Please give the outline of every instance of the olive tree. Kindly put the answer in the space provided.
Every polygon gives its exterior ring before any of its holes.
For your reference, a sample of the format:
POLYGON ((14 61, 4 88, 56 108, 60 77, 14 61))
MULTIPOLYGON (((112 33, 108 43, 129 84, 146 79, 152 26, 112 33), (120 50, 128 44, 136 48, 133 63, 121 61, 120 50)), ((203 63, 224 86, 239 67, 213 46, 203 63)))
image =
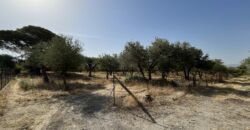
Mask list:
POLYGON ((169 72, 170 66, 170 57, 171 53, 170 48, 170 44, 168 40, 159 38, 156 38, 154 42, 152 42, 151 47, 150 45, 147 49, 147 63, 148 79, 151 80, 152 78, 151 74, 156 65, 161 72, 162 74, 162 78, 164 79, 166 75, 167 72, 169 72))
POLYGON ((68 90, 69 88, 67 85, 66 80, 67 72, 76 70, 81 64, 81 53, 80 55, 81 48, 78 41, 74 41, 72 38, 62 37, 54 37, 50 42, 50 43, 43 56, 43 63, 50 68, 55 71, 61 74, 63 78, 63 81, 65 89, 68 90))
POLYGON ((131 61, 128 55, 128 53, 125 53, 121 52, 118 58, 120 66, 120 69, 125 76, 126 72, 129 72, 131 77, 132 75, 133 77, 133 75, 136 70, 137 66, 134 62, 131 61))
POLYGON ((240 66, 239 67, 240 70, 244 72, 249 74, 250 72, 250 57, 247 58, 242 61, 240 66))
POLYGON ((128 42, 125 47, 124 51, 122 52, 126 57, 126 61, 130 61, 127 63, 130 63, 135 64, 138 68, 138 69, 140 72, 143 78, 145 78, 144 70, 146 65, 147 56, 147 52, 144 47, 140 44, 141 43, 137 41, 135 42, 128 42))
POLYGON ((224 76, 227 72, 227 68, 223 63, 221 59, 216 59, 212 61, 214 62, 213 69, 212 70, 215 75, 216 75, 217 79, 218 82, 222 82, 223 80, 223 74, 224 76))
POLYGON ((185 79, 188 80, 190 79, 190 73, 191 71, 196 65, 199 60, 203 55, 203 54, 202 50, 196 48, 191 46, 188 42, 182 42, 184 43, 177 42, 174 46, 174 55, 175 63, 177 67, 177 69, 183 70, 184 76, 185 79))
POLYGON ((32 47, 33 48, 25 49, 27 50, 26 53, 26 57, 27 57, 24 64, 26 68, 28 68, 30 72, 30 73, 39 74, 40 74, 40 69, 42 74, 43 80, 46 84, 47 82, 48 84, 49 80, 48 76, 46 72, 47 69, 43 62, 43 58, 44 58, 43 56, 46 50, 48 49, 49 45, 52 42, 41 42, 37 44, 32 47))
POLYGON ((84 57, 84 60, 85 68, 88 72, 88 76, 91 77, 92 77, 92 73, 96 67, 97 65, 97 58, 91 57, 84 57))
POLYGON ((110 74, 111 76, 114 71, 118 70, 119 66, 119 62, 117 57, 118 56, 114 55, 115 56, 107 55, 108 54, 101 56, 99 60, 99 62, 101 70, 107 71, 106 72, 106 77, 108 80, 110 74))

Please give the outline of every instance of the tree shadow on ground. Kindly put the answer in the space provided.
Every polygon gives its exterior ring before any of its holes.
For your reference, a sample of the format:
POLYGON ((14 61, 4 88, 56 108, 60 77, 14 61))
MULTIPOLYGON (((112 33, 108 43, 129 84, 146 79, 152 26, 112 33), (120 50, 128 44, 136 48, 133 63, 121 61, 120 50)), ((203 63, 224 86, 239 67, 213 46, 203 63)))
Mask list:
POLYGON ((235 84, 240 85, 244 87, 245 86, 250 86, 250 83, 245 82, 233 81, 226 81, 222 83, 229 84, 235 84))
POLYGON ((89 77, 81 73, 68 73, 67 75, 67 79, 72 80, 91 80, 91 77, 89 77))
POLYGON ((168 127, 157 122, 152 122, 152 120, 148 119, 149 118, 144 116, 146 115, 142 113, 137 111, 135 112, 134 113, 132 109, 129 109, 125 112, 127 112, 133 116, 134 116, 141 119, 145 120, 154 124, 162 127, 166 129, 168 128, 168 127))
MULTIPOLYGON (((68 72, 66 76, 67 80, 84 80, 88 81, 91 80, 91 77, 89 77, 81 73, 69 72, 68 72)), ((49 72, 48 75, 49 79, 54 80, 52 79, 56 80, 54 79, 58 80, 62 80, 62 75, 58 74, 59 73, 49 72)))
POLYGON ((57 97, 61 100, 62 100, 71 106, 73 106, 74 110, 72 110, 76 113, 80 113, 79 112, 84 115, 90 115, 100 111, 104 112, 110 109, 112 105, 112 98, 110 97, 97 94, 86 92, 82 92, 84 93, 76 94, 72 94, 68 96, 61 97, 57 97))
POLYGON ((140 77, 132 77, 128 79, 125 79, 125 83, 128 84, 139 84, 137 83, 152 85, 152 86, 167 87, 167 86, 178 87, 182 86, 179 82, 179 81, 172 80, 162 79, 156 79, 148 80, 144 78, 140 77))
POLYGON ((102 84, 97 84, 83 83, 68 83, 69 88, 70 86, 70 91, 75 90, 88 90, 93 91, 103 89, 105 89, 105 86, 102 84))
POLYGON ((61 95, 52 97, 55 98, 56 98, 62 101, 63 101, 70 106, 73 106, 74 110, 74 112, 79 112, 85 115, 92 114, 96 112, 103 111, 104 111, 111 107, 112 105, 112 97, 98 94, 94 93, 94 91, 105 89, 105 87, 103 84, 77 83, 68 83, 69 87, 70 87, 69 94, 70 95, 64 96, 66 95, 60 96, 61 95))
POLYGON ((223 95, 234 94, 238 96, 247 97, 249 98, 250 96, 250 91, 245 91, 239 90, 232 88, 221 88, 213 86, 202 86, 198 87, 191 87, 190 92, 191 93, 197 95, 209 96, 210 97, 218 95, 223 95))
POLYGON ((101 117, 97 115, 96 114, 96 113, 110 111, 111 105, 111 98, 106 96, 101 95, 89 92, 86 92, 88 91, 76 94, 70 94, 66 96, 54 96, 53 98, 57 99, 57 102, 61 102, 60 109, 54 114, 53 115, 51 119, 53 122, 49 124, 47 128, 45 129, 52 129, 50 130, 59 129, 63 129, 64 125, 64 121, 67 121, 66 125, 70 119, 75 121, 76 117, 79 123, 84 123, 85 120, 91 120, 91 118, 101 117))

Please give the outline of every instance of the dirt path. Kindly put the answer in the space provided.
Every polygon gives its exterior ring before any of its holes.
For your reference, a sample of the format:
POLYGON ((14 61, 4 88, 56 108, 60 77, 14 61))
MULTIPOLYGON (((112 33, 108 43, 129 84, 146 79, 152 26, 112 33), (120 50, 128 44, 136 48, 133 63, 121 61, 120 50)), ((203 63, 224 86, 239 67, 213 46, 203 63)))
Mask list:
POLYGON ((103 88, 74 94, 70 94, 51 96, 47 93, 57 93, 59 92, 37 91, 21 91, 18 84, 18 80, 11 87, 9 85, 7 109, 6 111, 0 120, 0 129, 9 130, 21 130, 25 129, 40 130, 80 130, 84 129, 91 130, 139 130, 137 129, 149 130, 156 129, 154 130, 174 129, 179 130, 183 129, 192 130, 229 129, 250 130, 250 102, 248 101, 248 97, 241 98, 236 95, 210 96, 188 94, 184 96, 180 96, 177 100, 173 100, 174 96, 179 95, 179 91, 169 95, 159 96, 157 100, 160 102, 153 106, 146 106, 146 108, 156 121, 158 123, 152 123, 149 119, 146 114, 142 112, 140 108, 120 108, 112 106, 112 98, 110 95, 110 85, 103 88))
POLYGON ((47 121, 45 120, 50 117, 53 113, 55 110, 59 108, 57 104, 52 103, 56 101, 53 99, 45 101, 39 100, 41 101, 37 102, 33 100, 26 97, 26 93, 23 93, 20 89, 18 83, 20 81, 16 80, 18 81, 14 81, 13 85, 9 86, 8 96, 8 100, 6 108, 6 111, 3 116, 0 120, 0 129, 8 130, 9 128, 10 130, 17 129, 39 129, 43 123, 47 121))

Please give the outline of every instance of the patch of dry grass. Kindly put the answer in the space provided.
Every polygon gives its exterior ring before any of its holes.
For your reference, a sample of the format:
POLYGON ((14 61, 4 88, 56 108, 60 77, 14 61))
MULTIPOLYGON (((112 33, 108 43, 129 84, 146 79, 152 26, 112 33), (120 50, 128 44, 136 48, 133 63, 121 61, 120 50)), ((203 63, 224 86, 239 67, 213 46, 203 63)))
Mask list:
POLYGON ((8 100, 9 89, 11 88, 7 87, 13 85, 13 81, 12 81, 7 85, 9 86, 7 86, 0 91, 0 116, 3 116, 5 110, 7 106, 8 100))
MULTIPOLYGON (((161 104, 159 102, 165 101, 167 102, 170 100, 160 99, 164 97, 165 96, 169 96, 172 100, 172 97, 177 99, 183 95, 184 95, 185 91, 186 91, 185 88, 175 88, 170 86, 166 86, 162 87, 163 86, 157 86, 149 85, 145 83, 137 83, 133 82, 126 85, 128 89, 132 92, 143 105, 148 106, 152 106, 161 104), (144 101, 144 97, 147 95, 150 95, 153 99, 153 101, 149 103, 144 101), (181 92, 181 96, 180 94, 181 92)), ((123 89, 120 85, 116 84, 116 97, 118 98, 116 103, 119 106, 127 108, 134 108, 138 107, 138 103, 123 89)))
POLYGON ((47 100, 55 97, 66 96, 70 95, 69 92, 63 91, 58 91, 42 90, 34 90, 30 91, 23 91, 15 101, 15 102, 22 103, 30 102, 35 101, 45 101, 47 100))
MULTIPOLYGON (((105 77, 105 73, 97 72, 99 73, 95 73, 95 76, 91 78, 87 78, 84 74, 80 73, 75 76, 75 75, 70 76, 67 80, 68 85, 72 89, 69 91, 63 91, 63 84, 61 79, 56 77, 57 78, 51 78, 51 83, 45 85, 40 77, 32 77, 22 78, 23 82, 27 82, 25 83, 31 86, 26 88, 31 88, 32 92, 31 97, 22 98, 17 101, 20 102, 25 101, 36 100, 50 98, 54 96, 60 96, 72 94, 77 94, 96 91, 100 89, 104 89, 103 94, 107 94, 107 91, 112 91, 113 86, 112 82, 112 78, 108 80, 105 77)), ((152 83, 147 84, 146 82, 131 82, 125 84, 129 89, 143 104, 148 105, 149 103, 144 103, 144 96, 148 94, 152 96, 154 100, 151 104, 157 104, 158 100, 163 97, 168 97, 174 101, 188 94, 194 94, 196 93, 205 95, 211 93, 215 93, 219 96, 215 98, 222 98, 217 91, 202 91, 205 89, 201 87, 201 90, 196 90, 199 88, 188 88, 181 84, 188 84, 190 81, 184 81, 180 79, 179 80, 173 80, 177 82, 182 86, 177 87, 173 87, 172 82, 161 81, 156 80, 152 83)), ((117 102, 116 102, 119 106, 133 108, 138 106, 137 102, 116 82, 116 94, 117 102)), ((212 85, 217 88, 232 88, 240 90, 246 90, 249 86, 245 85, 229 83, 217 83, 212 85)), ((249 80, 248 76, 240 79, 231 79, 230 78, 231 82, 236 81, 241 81, 245 83, 249 80)), ((176 78, 176 76, 171 76, 167 78, 176 78)), ((121 80, 126 77, 119 76, 121 80)))
POLYGON ((0 95, 0 116, 3 116, 5 108, 6 108, 7 102, 7 94, 3 93, 1 94, 0 95))
POLYGON ((21 94, 17 95, 20 96, 14 101, 20 103, 24 103, 32 101, 41 101, 49 99, 53 97, 56 97, 69 95, 69 92, 64 91, 61 89, 63 89, 61 84, 60 81, 56 80, 53 80, 49 83, 45 83, 43 82, 41 77, 28 77, 24 78, 19 78, 18 81, 18 88, 23 91, 17 91, 21 94))
POLYGON ((41 77, 28 77, 26 78, 20 78, 19 83, 19 85, 21 89, 26 91, 29 90, 40 89, 55 90, 62 90, 63 88, 62 81, 58 80, 59 79, 51 80, 50 83, 44 83, 41 77))
POLYGON ((89 92, 96 90, 102 89, 106 88, 103 86, 106 84, 110 84, 110 81, 105 79, 99 78, 97 78, 85 79, 85 76, 78 74, 76 79, 74 75, 69 77, 67 80, 67 85, 69 86, 70 90, 66 91, 65 92, 63 82, 60 78, 56 77, 50 77, 50 82, 48 83, 44 83, 41 77, 23 77, 18 79, 18 83, 19 87, 22 92, 20 93, 25 93, 24 96, 19 97, 16 101, 17 102, 25 102, 41 100, 45 100, 53 97, 64 96, 72 94, 79 94, 89 92))
POLYGON ((134 97, 129 96, 125 96, 127 97, 123 98, 122 102, 122 106, 126 108, 134 108, 138 106, 138 103, 132 98, 134 97))

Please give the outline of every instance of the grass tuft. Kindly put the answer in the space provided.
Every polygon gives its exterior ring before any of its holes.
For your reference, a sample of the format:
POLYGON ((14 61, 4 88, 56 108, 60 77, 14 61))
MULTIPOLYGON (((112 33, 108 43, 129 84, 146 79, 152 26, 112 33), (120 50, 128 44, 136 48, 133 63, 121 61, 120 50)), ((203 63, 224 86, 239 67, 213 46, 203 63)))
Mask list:
POLYGON ((22 79, 19 83, 20 88, 23 90, 27 91, 35 88, 35 85, 33 81, 31 80, 33 79, 22 79))

